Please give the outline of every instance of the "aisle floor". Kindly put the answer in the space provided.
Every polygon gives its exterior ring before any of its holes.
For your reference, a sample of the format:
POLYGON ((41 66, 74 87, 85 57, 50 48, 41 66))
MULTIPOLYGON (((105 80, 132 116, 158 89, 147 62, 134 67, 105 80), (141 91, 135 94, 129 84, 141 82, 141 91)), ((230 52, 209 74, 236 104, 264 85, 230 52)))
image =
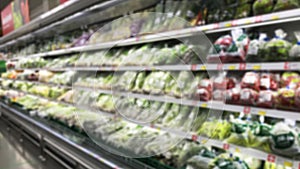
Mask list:
POLYGON ((16 151, 14 147, 10 145, 4 137, 0 134, 0 169, 35 169, 31 164, 22 157, 18 151, 16 151))

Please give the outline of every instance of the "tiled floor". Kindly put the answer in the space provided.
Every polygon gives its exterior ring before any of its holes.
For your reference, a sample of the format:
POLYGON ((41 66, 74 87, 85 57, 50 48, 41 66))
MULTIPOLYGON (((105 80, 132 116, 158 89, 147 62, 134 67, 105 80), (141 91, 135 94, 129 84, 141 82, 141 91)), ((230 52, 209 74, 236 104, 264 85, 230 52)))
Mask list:
POLYGON ((14 149, 15 148, 11 146, 1 134, 0 135, 0 169, 35 169, 35 168, 31 166, 31 164, 22 157, 19 152, 14 149))

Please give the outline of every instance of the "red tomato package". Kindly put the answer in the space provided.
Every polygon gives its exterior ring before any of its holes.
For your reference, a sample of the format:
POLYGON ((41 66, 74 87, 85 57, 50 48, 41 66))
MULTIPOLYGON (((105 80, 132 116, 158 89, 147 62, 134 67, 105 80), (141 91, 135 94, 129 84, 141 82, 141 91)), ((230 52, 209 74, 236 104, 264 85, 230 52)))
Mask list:
POLYGON ((241 88, 249 88, 254 90, 259 91, 260 87, 260 77, 258 73, 251 72, 247 72, 242 79, 241 84, 241 88))
POLYGON ((257 101, 259 96, 258 92, 252 89, 246 88, 241 90, 240 99, 240 103, 244 105, 255 105, 255 104, 257 101))
POLYGON ((220 90, 230 89, 234 88, 236 85, 236 80, 233 78, 229 78, 222 75, 217 76, 215 79, 214 77, 213 84, 213 88, 216 89, 222 89, 220 90))
POLYGON ((261 73, 260 82, 260 90, 274 90, 274 91, 278 89, 278 83, 274 74, 267 73, 263 73, 262 75, 261 73))
POLYGON ((210 80, 208 79, 204 79, 202 80, 201 80, 199 85, 198 86, 197 94, 199 97, 201 101, 207 101, 211 100, 212 96, 212 84, 210 80))
POLYGON ((222 101, 226 100, 225 99, 226 91, 224 90, 216 89, 218 90, 214 90, 213 93, 213 100, 222 101))
POLYGON ((225 102, 231 104, 239 104, 240 102, 240 89, 236 87, 237 88, 231 88, 233 89, 226 90, 225 95, 225 100, 226 98, 225 102))
POLYGON ((260 107, 269 108, 273 108, 275 104, 276 99, 276 95, 274 91, 266 90, 264 91, 260 91, 259 94, 258 99, 256 103, 256 106, 260 107))
POLYGON ((287 87, 292 89, 296 89, 300 81, 300 77, 298 73, 292 72, 286 72, 282 74, 281 79, 281 87, 283 88, 287 87))

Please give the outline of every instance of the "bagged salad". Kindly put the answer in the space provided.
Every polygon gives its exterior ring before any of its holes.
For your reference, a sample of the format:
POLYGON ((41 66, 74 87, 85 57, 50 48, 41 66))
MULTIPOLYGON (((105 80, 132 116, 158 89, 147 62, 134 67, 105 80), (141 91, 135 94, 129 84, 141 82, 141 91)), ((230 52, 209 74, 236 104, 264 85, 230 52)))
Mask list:
POLYGON ((254 4, 253 5, 253 11, 255 15, 264 14, 272 12, 274 4, 274 0, 256 0, 254 4))
POLYGON ((290 59, 294 61, 296 60, 300 60, 300 31, 296 31, 298 32, 294 32, 295 36, 296 36, 297 42, 295 45, 293 45, 289 53, 290 57, 290 59))

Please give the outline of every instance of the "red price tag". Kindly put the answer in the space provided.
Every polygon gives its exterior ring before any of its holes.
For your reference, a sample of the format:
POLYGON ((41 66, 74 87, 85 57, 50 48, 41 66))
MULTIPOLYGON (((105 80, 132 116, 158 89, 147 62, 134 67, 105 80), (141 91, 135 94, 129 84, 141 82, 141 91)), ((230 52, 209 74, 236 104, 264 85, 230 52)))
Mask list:
POLYGON ((285 62, 284 64, 284 68, 285 70, 289 70, 290 69, 289 62, 285 62))
POLYGON ((136 39, 136 41, 139 41, 140 40, 140 36, 137 36, 136 39))
POLYGON ((298 169, 300 169, 300 162, 298 165, 298 169))
POLYGON ((239 68, 241 70, 245 70, 246 68, 246 63, 240 63, 239 68))
POLYGON ((213 29, 218 29, 219 27, 219 23, 216 23, 213 25, 213 29))
POLYGON ((191 70, 193 70, 193 71, 197 69, 197 65, 191 65, 191 70))
POLYGON ((256 24, 258 22, 262 22, 262 16, 256 16, 255 19, 256 24))
POLYGON ((151 128, 155 128, 155 127, 153 123, 151 123, 150 126, 151 128))
POLYGON ((217 70, 222 70, 223 68, 223 64, 218 64, 217 66, 217 70))
POLYGON ((245 106, 243 112, 246 114, 250 114, 251 110, 251 107, 245 106))
POLYGON ((267 158, 267 161, 273 163, 276 161, 276 156, 275 156, 271 154, 269 154, 267 158))
POLYGON ((234 19, 231 23, 232 26, 237 26, 237 21, 235 20, 234 19))
POLYGON ((193 141, 197 141, 198 140, 198 136, 196 135, 192 135, 192 139, 193 141))
POLYGON ((229 150, 230 146, 229 144, 223 144, 223 149, 225 150, 229 150))

